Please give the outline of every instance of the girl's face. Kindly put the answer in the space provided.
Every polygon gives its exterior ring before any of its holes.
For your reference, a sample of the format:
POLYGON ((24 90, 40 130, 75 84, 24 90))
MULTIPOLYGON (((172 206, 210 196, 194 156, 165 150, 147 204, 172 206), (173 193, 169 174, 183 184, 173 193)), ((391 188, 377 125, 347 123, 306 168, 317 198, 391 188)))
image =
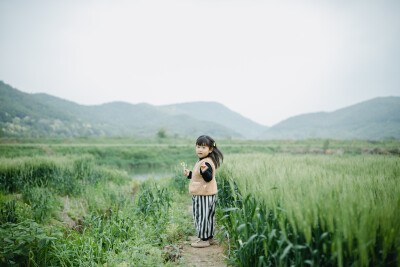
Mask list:
POLYGON ((203 158, 208 156, 212 151, 212 147, 211 150, 207 145, 203 144, 201 145, 196 145, 196 154, 197 154, 199 158, 203 158))

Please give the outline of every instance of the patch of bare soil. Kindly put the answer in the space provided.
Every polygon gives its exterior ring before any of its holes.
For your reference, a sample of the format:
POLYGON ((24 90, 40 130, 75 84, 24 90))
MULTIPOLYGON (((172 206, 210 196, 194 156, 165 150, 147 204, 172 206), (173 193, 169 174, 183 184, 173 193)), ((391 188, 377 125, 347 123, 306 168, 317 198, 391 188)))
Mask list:
POLYGON ((192 243, 199 239, 195 236, 191 236, 189 241, 184 242, 182 246, 182 259, 181 257, 182 263, 186 266, 195 266, 199 267, 204 266, 214 266, 218 267, 227 266, 225 258, 224 251, 226 250, 224 244, 218 245, 218 244, 203 248, 197 248, 191 247, 190 243, 192 243))
POLYGON ((62 212, 60 214, 61 220, 67 224, 68 228, 72 228, 77 225, 76 224, 75 221, 70 218, 68 214, 69 208, 69 200, 68 196, 67 196, 62 199, 64 204, 64 208, 62 212))

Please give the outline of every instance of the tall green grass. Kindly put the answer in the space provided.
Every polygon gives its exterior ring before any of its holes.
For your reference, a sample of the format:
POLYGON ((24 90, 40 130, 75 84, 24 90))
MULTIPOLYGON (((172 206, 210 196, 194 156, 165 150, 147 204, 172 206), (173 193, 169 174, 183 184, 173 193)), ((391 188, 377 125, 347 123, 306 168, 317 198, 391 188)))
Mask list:
POLYGON ((343 266, 352 265, 360 266, 392 264, 399 264, 400 236, 400 175, 400 162, 399 157, 362 155, 358 156, 310 155, 270 155, 269 154, 230 156, 219 172, 220 184, 223 189, 219 192, 226 195, 232 194, 235 200, 224 204, 225 212, 221 214, 227 234, 234 236, 236 251, 234 258, 245 266, 247 261, 257 259, 251 263, 263 265, 276 264, 283 266, 287 264, 320 266, 321 265, 343 266), (242 246, 260 242, 252 252, 240 253, 242 246), (267 246, 271 239, 276 239, 281 246, 275 245, 267 246), (248 209, 253 209, 255 213, 244 217, 248 209), (278 261, 273 257, 274 251, 281 255, 278 261), (273 232, 276 236, 268 238, 268 234, 273 232), (238 220, 226 219, 230 216, 234 217, 238 220), (271 221, 266 223, 268 215, 271 221), (249 234, 243 236, 243 231, 249 234))
POLYGON ((193 226, 187 222, 192 220, 184 211, 187 205, 174 200, 183 196, 175 188, 173 180, 155 181, 149 180, 138 186, 138 182, 133 181, 126 173, 107 169, 95 164, 92 156, 83 155, 70 157, 23 157, 12 159, 0 159, 0 265, 15 266, 96 266, 100 265, 113 266, 123 265, 144 266, 171 266, 175 263, 166 261, 163 250, 164 246, 173 244, 191 233, 193 226), (68 226, 62 221, 67 217, 76 224, 68 226))
POLYGON ((25 187, 30 187, 35 186, 51 188, 60 195, 69 195, 80 194, 85 186, 98 183, 100 181, 107 181, 112 180, 117 183, 122 178, 119 174, 113 171, 95 165, 93 156, 85 154, 83 155, 77 155, 56 157, 43 156, 35 157, 0 158, 0 190, 7 192, 23 192, 25 187))
POLYGON ((90 161, 88 157, 65 158, 59 158, 39 157, 35 158, 23 157, 12 159, 0 159, 0 188, 1 192, 0 205, 1 210, 0 221, 5 222, 20 222, 26 219, 33 219, 37 222, 43 223, 47 221, 53 212, 61 205, 57 195, 69 195, 71 196, 80 194, 84 188, 84 181, 91 178, 89 173, 83 174, 79 168, 78 163, 82 161, 90 161))

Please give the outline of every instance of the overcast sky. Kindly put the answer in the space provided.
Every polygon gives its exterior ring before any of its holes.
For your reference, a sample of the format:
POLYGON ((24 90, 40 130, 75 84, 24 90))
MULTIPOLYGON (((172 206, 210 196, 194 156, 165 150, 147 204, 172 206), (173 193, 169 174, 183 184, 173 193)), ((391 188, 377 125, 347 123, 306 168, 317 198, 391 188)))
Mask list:
POLYGON ((216 101, 241 114, 259 123, 270 126, 292 116, 310 112, 331 111, 379 96, 400 96, 400 1, 395 0, 357 1, 336 0, 296 1, 209 0, 75 1, 38 1, 0 0, 0 79, 21 91, 30 93, 43 92, 82 104, 90 105, 118 101, 159 105, 195 101, 216 101))

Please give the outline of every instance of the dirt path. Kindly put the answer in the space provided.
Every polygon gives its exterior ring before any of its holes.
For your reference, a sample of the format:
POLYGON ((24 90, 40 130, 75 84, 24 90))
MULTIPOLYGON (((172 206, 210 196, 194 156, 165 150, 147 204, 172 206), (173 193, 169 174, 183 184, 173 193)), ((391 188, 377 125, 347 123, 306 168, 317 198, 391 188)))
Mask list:
POLYGON ((199 239, 195 236, 188 237, 190 240, 185 242, 182 247, 182 255, 181 262, 186 266, 195 266, 199 267, 204 266, 214 266, 218 267, 227 266, 224 255, 225 248, 223 244, 219 245, 212 245, 208 247, 204 248, 193 248, 190 244, 199 239))
MULTIPOLYGON (((217 239, 215 240, 217 244, 208 247, 202 248, 193 248, 190 244, 198 240, 197 236, 189 236, 189 241, 184 241, 181 245, 181 261, 184 266, 194 266, 198 267, 207 266, 214 266, 218 267, 227 266, 224 252, 226 249, 224 244, 219 245, 219 240, 217 239)), ((192 214, 192 206, 188 206, 188 211, 192 214)))

